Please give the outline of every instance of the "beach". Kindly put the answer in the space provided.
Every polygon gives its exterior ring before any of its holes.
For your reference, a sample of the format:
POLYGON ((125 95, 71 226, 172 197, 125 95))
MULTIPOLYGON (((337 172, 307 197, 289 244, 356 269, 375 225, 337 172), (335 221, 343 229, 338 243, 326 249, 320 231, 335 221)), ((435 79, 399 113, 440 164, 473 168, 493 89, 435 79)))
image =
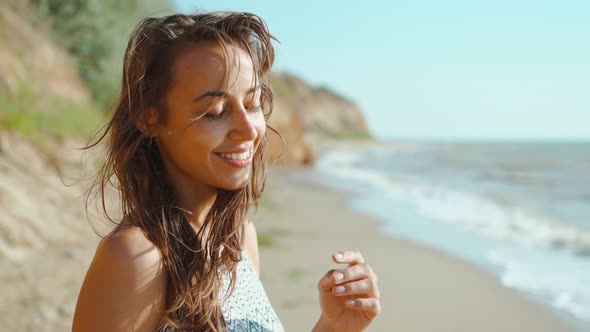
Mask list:
MULTIPOLYGON (((368 331, 436 331, 440 332, 475 331, 575 331, 552 311, 503 286, 497 279, 477 267, 428 248, 380 234, 378 227, 380 221, 354 211, 348 207, 353 195, 347 192, 330 190, 316 183, 309 169, 274 168, 270 170, 266 189, 259 211, 254 218, 260 242, 261 279, 271 301, 287 332, 310 331, 320 314, 316 286, 318 280, 330 269, 339 267, 331 261, 331 255, 340 249, 359 249, 378 276, 381 293, 382 312, 368 331)), ((31 249, 22 261, 0 260, 0 292, 3 296, 0 302, 0 331, 70 331, 78 292, 99 240, 83 214, 83 202, 78 192, 71 186, 69 195, 63 194, 64 200, 80 211, 71 218, 57 219, 45 236, 51 235, 57 239, 38 249, 31 249)), ((40 219, 47 223, 54 220, 40 219)))
POLYGON ((331 261, 331 255, 337 251, 347 249, 359 250, 378 275, 381 294, 382 313, 370 327, 368 331, 507 331, 577 331, 573 327, 548 308, 511 289, 506 288, 494 277, 476 266, 412 242, 380 234, 378 230, 380 221, 352 210, 348 205, 354 194, 330 189, 309 181, 300 181, 314 173, 310 170, 277 168, 271 170, 261 207, 254 219, 260 242, 266 243, 260 247, 261 278, 268 295, 284 326, 287 331, 309 331, 320 315, 316 283, 328 270, 340 267, 331 261))

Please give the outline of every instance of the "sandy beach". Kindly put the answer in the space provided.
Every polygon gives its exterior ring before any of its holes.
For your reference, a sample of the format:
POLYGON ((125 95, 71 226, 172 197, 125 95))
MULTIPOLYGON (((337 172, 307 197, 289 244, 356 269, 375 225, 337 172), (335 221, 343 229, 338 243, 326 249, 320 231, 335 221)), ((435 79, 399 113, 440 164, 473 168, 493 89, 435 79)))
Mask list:
POLYGON ((475 331, 537 331, 572 331, 576 330, 549 309, 502 285, 495 278, 479 268, 431 249, 407 241, 378 234, 379 221, 351 210, 348 206, 351 194, 327 189, 322 186, 300 181, 311 173, 305 170, 273 169, 268 180, 268 189, 260 210, 255 219, 259 236, 270 244, 261 246, 261 279, 272 303, 287 331, 309 331, 319 316, 316 283, 328 270, 338 266, 330 260, 333 252, 343 249, 359 249, 378 275, 382 298, 382 313, 368 331, 436 331, 440 332, 475 331))
MULTIPOLYGON (((261 246, 261 278, 273 305, 288 332, 309 331, 319 316, 316 283, 329 269, 338 267, 330 260, 333 252, 344 249, 359 249, 379 276, 383 311, 368 331, 435 331, 439 332, 478 331, 536 331, 575 331, 549 310, 504 287, 493 277, 473 266, 426 248, 404 241, 380 235, 377 230, 379 221, 353 211, 348 206, 351 195, 344 192, 336 192, 300 179, 309 179, 309 170, 277 168, 271 170, 261 208, 255 217, 261 246)), ((56 238, 39 249, 32 248, 23 261, 0 260, 0 331, 69 331, 78 293, 98 240, 83 214, 83 202, 74 187, 72 192, 62 197, 79 210, 75 218, 49 220, 36 218, 31 220, 56 221, 43 235, 56 238)))

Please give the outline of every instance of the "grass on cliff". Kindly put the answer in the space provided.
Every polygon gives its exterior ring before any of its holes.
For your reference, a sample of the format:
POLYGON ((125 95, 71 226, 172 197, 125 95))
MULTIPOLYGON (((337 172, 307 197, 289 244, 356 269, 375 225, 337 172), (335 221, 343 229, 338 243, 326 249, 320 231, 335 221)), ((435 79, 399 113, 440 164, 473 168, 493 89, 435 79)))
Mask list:
POLYGON ((49 97, 41 98, 29 89, 22 89, 17 96, 8 95, 5 91, 0 91, 0 127, 0 131, 17 131, 27 137, 36 138, 51 136, 60 138, 71 137, 90 137, 101 122, 102 116, 92 104, 79 104, 55 97, 49 97))

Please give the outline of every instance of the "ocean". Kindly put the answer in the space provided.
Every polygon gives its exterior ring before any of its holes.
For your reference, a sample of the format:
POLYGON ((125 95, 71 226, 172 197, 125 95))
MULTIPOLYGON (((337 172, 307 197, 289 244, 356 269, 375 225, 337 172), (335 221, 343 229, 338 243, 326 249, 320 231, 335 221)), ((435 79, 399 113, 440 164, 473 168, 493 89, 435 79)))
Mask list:
POLYGON ((590 143, 445 143, 402 142, 359 149, 333 149, 322 153, 315 167, 325 185, 359 193, 351 203, 353 208, 381 219, 383 232, 431 247, 481 267, 498 277, 502 284, 552 308, 561 316, 585 330, 590 331, 590 143))

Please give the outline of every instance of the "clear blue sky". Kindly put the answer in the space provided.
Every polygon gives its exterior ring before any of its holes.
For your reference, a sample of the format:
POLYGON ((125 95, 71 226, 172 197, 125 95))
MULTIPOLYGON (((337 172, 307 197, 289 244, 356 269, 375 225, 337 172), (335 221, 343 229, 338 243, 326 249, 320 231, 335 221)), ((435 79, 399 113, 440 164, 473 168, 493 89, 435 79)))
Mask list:
POLYGON ((276 69, 292 72, 315 85, 324 85, 354 100, 366 115, 372 132, 382 139, 405 139, 562 140, 577 139, 590 140, 590 1, 501 0, 478 0, 334 1, 258 1, 219 0, 211 1, 171 0, 178 11, 189 12, 193 9, 250 11, 261 16, 278 39, 276 69))

